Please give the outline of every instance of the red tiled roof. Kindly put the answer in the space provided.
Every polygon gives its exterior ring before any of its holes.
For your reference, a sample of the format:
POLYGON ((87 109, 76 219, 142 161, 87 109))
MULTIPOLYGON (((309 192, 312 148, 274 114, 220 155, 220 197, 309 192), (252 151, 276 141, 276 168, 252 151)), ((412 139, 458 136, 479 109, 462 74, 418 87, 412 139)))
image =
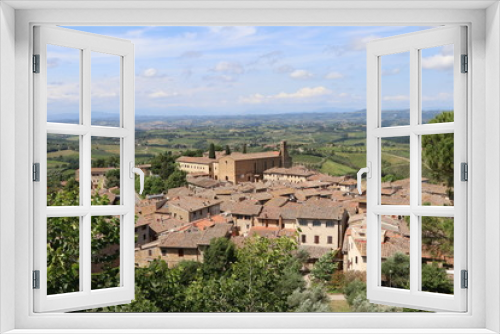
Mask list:
POLYGON ((212 159, 205 157, 196 157, 182 156, 178 158, 177 157, 176 162, 192 163, 197 164, 210 164, 216 161, 214 160, 216 159, 212 159))
POLYGON ((231 159, 235 161, 240 161, 258 159, 263 159, 268 158, 277 157, 281 154, 280 153, 279 151, 269 151, 269 152, 247 153, 232 153, 231 155, 220 158, 223 159, 231 159))

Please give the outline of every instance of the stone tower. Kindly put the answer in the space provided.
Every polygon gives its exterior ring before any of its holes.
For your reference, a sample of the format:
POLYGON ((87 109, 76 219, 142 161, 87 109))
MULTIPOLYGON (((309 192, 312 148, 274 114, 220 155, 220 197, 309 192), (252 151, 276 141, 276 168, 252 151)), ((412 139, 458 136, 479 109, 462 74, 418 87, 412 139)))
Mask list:
POLYGON ((280 144, 280 151, 281 163, 281 167, 288 168, 292 167, 292 159, 288 154, 286 141, 282 141, 280 144))

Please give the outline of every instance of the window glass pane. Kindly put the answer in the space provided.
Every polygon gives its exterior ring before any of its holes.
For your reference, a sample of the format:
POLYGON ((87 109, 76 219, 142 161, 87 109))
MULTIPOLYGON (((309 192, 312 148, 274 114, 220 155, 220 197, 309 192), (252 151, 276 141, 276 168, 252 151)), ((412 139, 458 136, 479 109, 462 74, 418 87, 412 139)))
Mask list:
POLYGON ((91 250, 91 262, 92 280, 91 285, 93 290, 120 286, 120 216, 93 216, 91 219, 91 231, 92 235, 91 250))
POLYGON ((403 136, 401 137, 393 137, 381 139, 381 175, 382 179, 381 188, 381 205, 410 205, 410 165, 409 136, 403 136))
POLYGON ((453 45, 445 45, 421 50, 421 110, 422 124, 435 123, 453 122, 453 113, 454 107, 453 103, 454 77, 453 73, 454 61, 454 50, 453 45), (449 111, 450 113, 443 113, 443 111, 449 111))
POLYGON ((453 188, 454 184, 454 134, 437 134, 433 135, 425 135, 421 136, 422 154, 422 183, 421 204, 435 206, 452 206, 454 192, 453 188))
POLYGON ((120 126, 120 87, 121 57, 97 52, 91 52, 91 125, 116 126, 120 126))
POLYGON ((81 50, 71 48, 52 45, 47 45, 47 121, 52 122, 78 124, 80 121, 80 61, 81 50))
POLYGON ((91 144, 91 150, 92 166, 91 170, 92 188, 92 205, 120 205, 120 138, 96 137, 92 137, 91 144))
POLYGON ((410 125, 409 116, 410 100, 409 102, 410 90, 409 64, 410 56, 409 52, 380 56, 381 76, 381 122, 383 127, 389 126, 410 125))
POLYGON ((382 263, 381 270, 381 285, 388 287, 406 289, 410 289, 410 245, 409 216, 381 216, 381 259, 382 263))
POLYGON ((49 295, 66 293, 79 291, 80 277, 79 273, 80 225, 80 217, 54 217, 52 218, 47 218, 47 294, 49 295))
POLYGON ((449 217, 421 217, 422 245, 422 291, 433 292, 448 294, 453 294, 454 266, 454 219, 449 217))
POLYGON ((48 134, 47 137, 47 206, 68 206, 79 205, 79 147, 80 145, 79 136, 75 135, 70 135, 48 134))

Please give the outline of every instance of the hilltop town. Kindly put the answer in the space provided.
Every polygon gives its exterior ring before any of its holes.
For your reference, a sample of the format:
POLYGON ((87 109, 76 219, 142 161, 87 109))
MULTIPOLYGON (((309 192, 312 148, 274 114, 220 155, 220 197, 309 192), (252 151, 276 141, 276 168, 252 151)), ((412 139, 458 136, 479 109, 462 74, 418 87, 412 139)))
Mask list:
MULTIPOLYGON (((286 142, 281 142, 280 150, 258 153, 239 153, 225 154, 219 151, 215 158, 208 158, 208 151, 201 157, 180 156, 177 160, 180 169, 187 172, 187 186, 169 189, 166 194, 151 195, 144 199, 136 199, 136 266, 146 267, 155 259, 163 259, 171 268, 184 260, 203 262, 203 256, 212 238, 226 237, 238 246, 243 244, 245 239, 256 235, 267 238, 293 238, 299 243, 299 249, 307 251, 308 256, 306 272, 324 254, 337 250, 337 260, 344 271, 366 271, 366 193, 364 183, 362 195, 357 193, 357 181, 347 176, 331 176, 293 164, 292 159, 288 154, 286 142)), ((409 255, 409 227, 403 216, 382 216, 382 257, 387 258, 398 252, 409 255)), ((382 183, 382 204, 407 204, 409 197, 409 179, 382 183)), ((452 205, 446 186, 427 183, 425 179, 422 188, 424 201, 432 205, 452 205)), ((150 173, 146 164, 143 169, 150 173)))

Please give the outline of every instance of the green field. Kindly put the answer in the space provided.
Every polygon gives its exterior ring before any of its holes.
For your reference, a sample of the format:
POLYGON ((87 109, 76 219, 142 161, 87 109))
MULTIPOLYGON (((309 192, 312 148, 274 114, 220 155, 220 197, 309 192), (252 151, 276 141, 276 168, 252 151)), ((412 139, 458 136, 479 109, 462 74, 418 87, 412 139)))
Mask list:
MULTIPOLYGON (((251 118, 245 117, 230 119, 187 119, 164 122, 159 120, 148 123, 140 123, 136 132, 136 163, 147 163, 156 155, 170 151, 180 155, 187 150, 198 150, 207 151, 211 142, 224 148, 228 145, 233 153, 241 151, 243 146, 247 145, 247 152, 259 152, 279 149, 280 141, 287 140, 288 149, 295 165, 300 165, 332 175, 353 175, 361 168, 366 166, 366 137, 364 120, 350 122, 343 119, 328 118, 318 119, 305 115, 291 117, 271 116, 251 118)), ((409 144, 402 138, 388 138, 383 141, 382 174, 391 174, 394 179, 406 178, 408 173, 409 144)), ((76 168, 78 152, 67 147, 74 148, 75 137, 61 136, 47 140, 51 147, 60 147, 65 149, 48 153, 49 169, 53 169, 57 166, 61 169, 76 168)), ((103 159, 107 161, 112 157, 117 157, 121 151, 117 138, 93 137, 91 154, 93 162, 103 159)))
POLYGON ((333 161, 326 161, 322 166, 321 168, 321 172, 332 175, 337 176, 348 175, 346 174, 354 175, 357 171, 347 166, 337 163, 333 161))

